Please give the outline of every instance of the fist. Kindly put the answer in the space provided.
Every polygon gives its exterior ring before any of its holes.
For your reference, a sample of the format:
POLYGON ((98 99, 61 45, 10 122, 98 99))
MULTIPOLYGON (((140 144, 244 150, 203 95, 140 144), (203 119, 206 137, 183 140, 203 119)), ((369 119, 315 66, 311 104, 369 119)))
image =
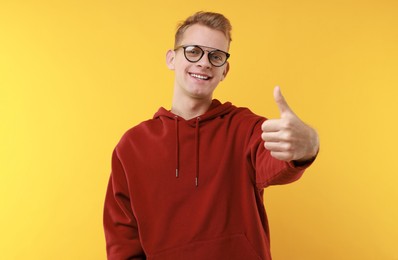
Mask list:
POLYGON ((280 115, 280 119, 270 119, 265 121, 262 125, 262 138, 264 141, 265 148, 269 150, 272 156, 277 159, 285 161, 289 161, 304 162, 315 158, 319 148, 319 140, 318 135, 315 130, 303 122, 291 109, 282 95, 279 87, 275 87, 274 92, 274 99, 279 109, 280 115))

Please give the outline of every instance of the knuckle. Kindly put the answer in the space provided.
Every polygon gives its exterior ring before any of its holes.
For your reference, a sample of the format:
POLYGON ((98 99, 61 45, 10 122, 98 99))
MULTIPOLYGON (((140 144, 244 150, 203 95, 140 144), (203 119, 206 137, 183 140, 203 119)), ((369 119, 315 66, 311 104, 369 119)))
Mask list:
POLYGON ((286 120, 284 124, 286 129, 292 129, 293 127, 293 122, 290 120, 286 120))
POLYGON ((290 131, 284 131, 283 135, 283 139, 287 141, 291 140, 293 136, 292 132, 290 131))
POLYGON ((279 135, 281 141, 286 142, 293 142, 294 140, 294 135, 292 131, 288 130, 283 130, 282 132, 281 130, 280 137, 279 135))
POLYGON ((292 151, 293 150, 293 146, 292 143, 286 143, 285 146, 286 151, 292 151))

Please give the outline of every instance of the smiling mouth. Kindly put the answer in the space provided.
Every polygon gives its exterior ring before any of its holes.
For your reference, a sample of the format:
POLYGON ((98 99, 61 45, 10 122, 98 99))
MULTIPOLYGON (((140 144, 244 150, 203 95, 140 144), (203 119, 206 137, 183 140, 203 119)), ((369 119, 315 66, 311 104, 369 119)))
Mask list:
POLYGON ((193 73, 189 73, 190 76, 195 78, 198 79, 203 80, 207 80, 211 79, 211 77, 203 75, 201 75, 193 73))

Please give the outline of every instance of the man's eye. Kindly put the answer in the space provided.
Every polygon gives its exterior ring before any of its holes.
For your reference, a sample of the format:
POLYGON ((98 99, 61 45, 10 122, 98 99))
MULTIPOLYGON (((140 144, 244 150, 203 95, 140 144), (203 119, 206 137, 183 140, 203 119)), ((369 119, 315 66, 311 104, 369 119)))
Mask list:
POLYGON ((223 59, 222 55, 215 53, 214 52, 211 56, 212 60, 219 61, 223 60, 223 59))
POLYGON ((191 54, 200 54, 201 53, 200 49, 196 48, 189 48, 191 49, 186 49, 186 53, 187 52, 191 54))

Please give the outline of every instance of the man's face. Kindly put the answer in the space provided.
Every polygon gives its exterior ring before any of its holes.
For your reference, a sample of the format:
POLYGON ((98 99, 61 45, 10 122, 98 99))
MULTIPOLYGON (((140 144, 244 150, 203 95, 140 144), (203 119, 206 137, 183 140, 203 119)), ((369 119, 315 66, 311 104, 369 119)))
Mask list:
POLYGON ((198 99, 211 99, 213 92, 221 80, 223 80, 227 74, 230 65, 226 62, 222 67, 217 67, 211 64, 208 58, 208 51, 212 51, 216 49, 228 52, 229 41, 225 35, 220 31, 214 30, 202 25, 196 24, 186 29, 179 45, 192 45, 207 46, 205 47, 201 47, 205 52, 202 58, 198 61, 194 63, 187 60, 184 55, 184 49, 180 48, 175 51, 169 51, 167 54, 167 64, 169 68, 175 71, 175 97, 188 97, 198 99))

